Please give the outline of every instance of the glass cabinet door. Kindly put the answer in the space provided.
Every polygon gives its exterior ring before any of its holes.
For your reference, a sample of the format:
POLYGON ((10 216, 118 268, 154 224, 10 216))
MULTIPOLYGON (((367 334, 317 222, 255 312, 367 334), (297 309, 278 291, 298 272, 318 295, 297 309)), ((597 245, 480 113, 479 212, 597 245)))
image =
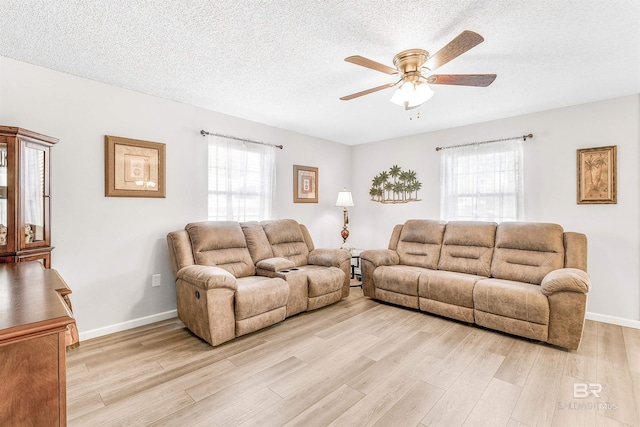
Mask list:
POLYGON ((26 145, 22 153, 21 160, 22 181, 23 186, 22 190, 24 199, 24 208, 23 212, 24 218, 24 243, 29 244, 41 242, 45 241, 45 217, 46 213, 45 186, 45 151, 30 145, 26 145))
POLYGON ((0 143, 0 246, 7 246, 7 237, 8 215, 8 199, 7 201, 8 194, 7 153, 7 143, 0 143))

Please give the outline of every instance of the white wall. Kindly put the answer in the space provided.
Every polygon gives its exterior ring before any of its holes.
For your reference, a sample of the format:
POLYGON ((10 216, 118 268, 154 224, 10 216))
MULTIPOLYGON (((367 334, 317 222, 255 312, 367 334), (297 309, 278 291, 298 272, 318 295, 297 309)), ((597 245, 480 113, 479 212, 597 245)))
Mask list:
MULTIPOLYGON (((589 243, 588 268, 592 281, 592 289, 589 295, 588 310, 594 319, 637 325, 640 318, 640 174, 638 166, 640 158, 640 94, 620 98, 477 124, 414 136, 354 146, 352 152, 352 178, 355 207, 351 209, 351 244, 357 248, 386 247, 393 226, 410 218, 439 218, 439 155, 435 150, 436 146, 452 145, 533 133, 534 138, 525 142, 525 220, 560 223, 565 230, 586 233, 589 243), (618 203, 614 205, 577 205, 576 200, 576 148, 618 145, 618 203), (373 176, 395 164, 402 168, 415 170, 424 187, 419 193, 422 201, 399 205, 381 204, 369 200, 368 193, 373 176)), ((418 120, 429 120, 427 114, 418 120)))
POLYGON ((207 193, 206 182, 206 139, 199 134, 201 129, 284 145, 285 149, 277 153, 277 218, 295 218, 309 227, 317 247, 338 247, 341 243, 342 213, 333 206, 338 190, 350 185, 350 147, 157 98, 0 57, 0 124, 21 127, 58 138, 61 142, 52 149, 52 243, 57 248, 53 251, 52 263, 73 290, 72 298, 76 320, 82 337, 98 335, 174 314, 175 292, 165 237, 169 231, 183 228, 187 222, 206 220, 207 193), (167 195, 166 199, 104 198, 104 134, 165 143, 167 162, 167 195), (319 167, 319 204, 294 204, 292 184, 293 164, 319 167), (162 273, 162 287, 151 288, 150 275, 162 273))
POLYGON ((21 127, 60 138, 60 142, 52 151, 52 217, 53 265, 70 285, 78 327, 85 338, 158 318, 175 310, 173 279, 165 241, 166 232, 183 227, 188 222, 206 219, 206 139, 198 135, 201 129, 285 145, 278 153, 277 217, 295 219, 309 226, 317 247, 340 246, 341 209, 333 206, 339 189, 351 187, 356 205, 350 209, 351 245, 362 248, 386 247, 393 226, 410 218, 439 218, 439 157, 434 147, 532 133, 535 139, 525 142, 526 212, 527 220, 557 222, 567 230, 583 232, 589 237, 589 271, 593 280, 588 309, 594 318, 616 322, 619 318, 637 323, 640 318, 640 210, 639 189, 640 95, 581 105, 408 137, 350 147, 122 89, 0 57, 0 124, 21 127), (167 199, 104 198, 104 138, 105 134, 167 143, 167 199), (618 205, 576 205, 576 148, 618 145, 618 205), (368 192, 373 176, 395 164, 416 171, 424 188, 418 193, 423 201, 401 205, 384 205, 369 201, 368 192), (292 199, 292 164, 319 167, 319 204, 293 204, 292 199), (162 287, 150 287, 150 275, 162 273, 162 287))

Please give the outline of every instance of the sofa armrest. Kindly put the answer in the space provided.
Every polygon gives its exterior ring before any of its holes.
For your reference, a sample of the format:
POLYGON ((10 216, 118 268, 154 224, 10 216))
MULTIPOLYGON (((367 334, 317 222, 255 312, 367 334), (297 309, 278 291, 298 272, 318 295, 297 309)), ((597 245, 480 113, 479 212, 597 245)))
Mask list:
POLYGON ((276 257, 274 258, 270 258, 259 261, 256 265, 257 268, 263 270, 271 272, 275 272, 288 269, 295 267, 295 263, 292 261, 285 258, 276 257))
POLYGON ((349 252, 343 249, 315 249, 309 253, 308 260, 308 264, 313 265, 318 265, 328 267, 335 267, 340 268, 342 264, 346 261, 350 262, 351 256, 349 252))
POLYGON ((374 267, 383 266, 395 265, 399 264, 399 257, 396 251, 391 250, 387 249, 376 249, 372 250, 366 250, 361 252, 360 256, 361 260, 369 261, 374 267))
POLYGON ((584 328, 587 298, 590 285, 589 275, 585 271, 575 268, 562 268, 548 273, 541 282, 541 292, 548 297, 549 307, 548 343, 575 351, 579 348, 584 328))
POLYGON ((207 290, 217 288, 225 288, 233 291, 237 291, 237 280, 231 273, 219 267, 211 266, 193 265, 185 267, 178 271, 177 278, 202 289, 207 290))
POLYGON ((590 280, 589 276, 585 271, 575 268, 563 268, 549 272, 543 279, 541 283, 541 290, 544 295, 549 296, 555 293, 562 292, 572 292, 585 294, 589 291, 590 285, 590 280))
POLYGON ((374 249, 372 250, 366 250, 360 253, 363 295, 374 298, 375 294, 374 271, 381 266, 399 265, 399 256, 395 250, 385 249, 374 249))

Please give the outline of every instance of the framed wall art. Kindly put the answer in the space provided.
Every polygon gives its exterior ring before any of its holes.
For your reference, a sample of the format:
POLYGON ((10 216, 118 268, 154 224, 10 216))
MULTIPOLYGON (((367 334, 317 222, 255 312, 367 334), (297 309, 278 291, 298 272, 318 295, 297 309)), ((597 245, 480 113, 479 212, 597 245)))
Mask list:
POLYGON ((105 135, 105 197, 142 197, 165 198, 165 144, 105 135))
POLYGON ((605 146, 600 147, 581 149, 577 149, 577 204, 617 204, 617 146, 605 146))
POLYGON ((293 188, 294 194, 294 203, 318 203, 318 168, 298 165, 293 165, 293 178, 294 184, 293 188))

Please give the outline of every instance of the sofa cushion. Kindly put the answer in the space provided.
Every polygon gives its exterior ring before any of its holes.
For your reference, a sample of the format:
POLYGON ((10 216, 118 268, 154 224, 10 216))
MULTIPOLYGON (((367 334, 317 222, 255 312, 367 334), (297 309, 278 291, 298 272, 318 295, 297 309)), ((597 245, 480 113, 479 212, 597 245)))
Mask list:
POLYGON ((235 311, 236 321, 249 318, 264 313, 286 306, 289 292, 289 287, 283 279, 279 278, 271 278, 260 276, 244 277, 238 280, 238 288, 235 295, 235 311))
POLYGON ((274 257, 272 248, 261 224, 255 220, 250 222, 245 222, 241 223, 241 227, 244 234, 249 252, 254 264, 256 264, 265 259, 269 259, 274 257))
POLYGON ((397 251, 397 247, 402 229, 403 229, 403 224, 398 224, 394 226, 389 242, 388 247, 388 249, 393 251, 397 251))
POLYGON ((244 319, 240 319, 236 318, 235 325, 235 332, 236 336, 241 336, 275 324, 286 319, 286 307, 281 307, 270 311, 259 314, 255 316, 244 319))
POLYGON ((491 276, 495 278, 535 284, 539 285, 546 274, 554 270, 564 267, 563 229, 560 225, 545 223, 528 223, 506 222, 498 225, 496 233, 496 240, 493 258, 491 266, 491 276))
POLYGON ((238 222, 216 221, 189 223, 185 228, 189 235, 196 264, 208 266, 217 266, 226 270, 237 278, 255 275, 255 267, 248 250, 245 237, 238 222))
POLYGON ((564 232, 564 244, 565 256, 564 267, 571 268, 577 268, 587 272, 587 238, 585 234, 574 232, 564 232))
POLYGON ((184 230, 179 230, 168 233, 167 237, 167 241, 169 248, 169 253, 174 276, 177 276, 177 272, 184 267, 196 264, 195 263, 191 243, 188 232, 184 230))
POLYGON ((493 314, 478 310, 474 310, 475 323, 481 326, 511 334, 520 336, 540 341, 547 341, 548 337, 548 326, 493 314))
POLYGON ((393 266, 381 266, 375 269, 373 274, 373 278, 376 288, 397 293, 414 296, 418 296, 418 284, 420 275, 429 271, 429 270, 419 267, 399 265, 393 266))
POLYGON ((491 262, 494 248, 497 223, 490 222, 461 221, 453 221, 446 224, 438 266, 438 270, 444 270, 488 277, 491 275, 491 262))
POLYGON ((301 229, 298 223, 295 220, 286 219, 282 220, 261 221, 266 236, 272 248, 273 257, 280 257, 288 259, 294 262, 296 266, 306 265, 309 253, 308 247, 301 229))
POLYGON ((298 224, 301 230, 304 240, 307 245, 309 252, 312 252, 315 248, 312 238, 308 229, 304 224, 298 224))
POLYGON ((505 317, 543 325, 549 325, 549 306, 547 297, 541 293, 541 286, 520 282, 490 278, 479 280, 475 285, 473 293, 474 303, 476 311, 480 311, 505 317))
POLYGON ((328 267, 307 265, 299 267, 299 270, 307 275, 308 289, 308 297, 311 298, 331 293, 342 289, 344 281, 344 273, 341 269, 334 267, 328 267))
POLYGON ((432 269, 437 269, 444 232, 446 223, 442 221, 428 220, 407 220, 401 230, 396 250, 399 256, 400 264, 427 268, 432 269))
POLYGON ((418 285, 418 293, 420 297, 468 308, 474 308, 473 297, 473 289, 477 281, 486 278, 482 276, 472 275, 463 273, 437 270, 428 270, 420 275, 418 285))

